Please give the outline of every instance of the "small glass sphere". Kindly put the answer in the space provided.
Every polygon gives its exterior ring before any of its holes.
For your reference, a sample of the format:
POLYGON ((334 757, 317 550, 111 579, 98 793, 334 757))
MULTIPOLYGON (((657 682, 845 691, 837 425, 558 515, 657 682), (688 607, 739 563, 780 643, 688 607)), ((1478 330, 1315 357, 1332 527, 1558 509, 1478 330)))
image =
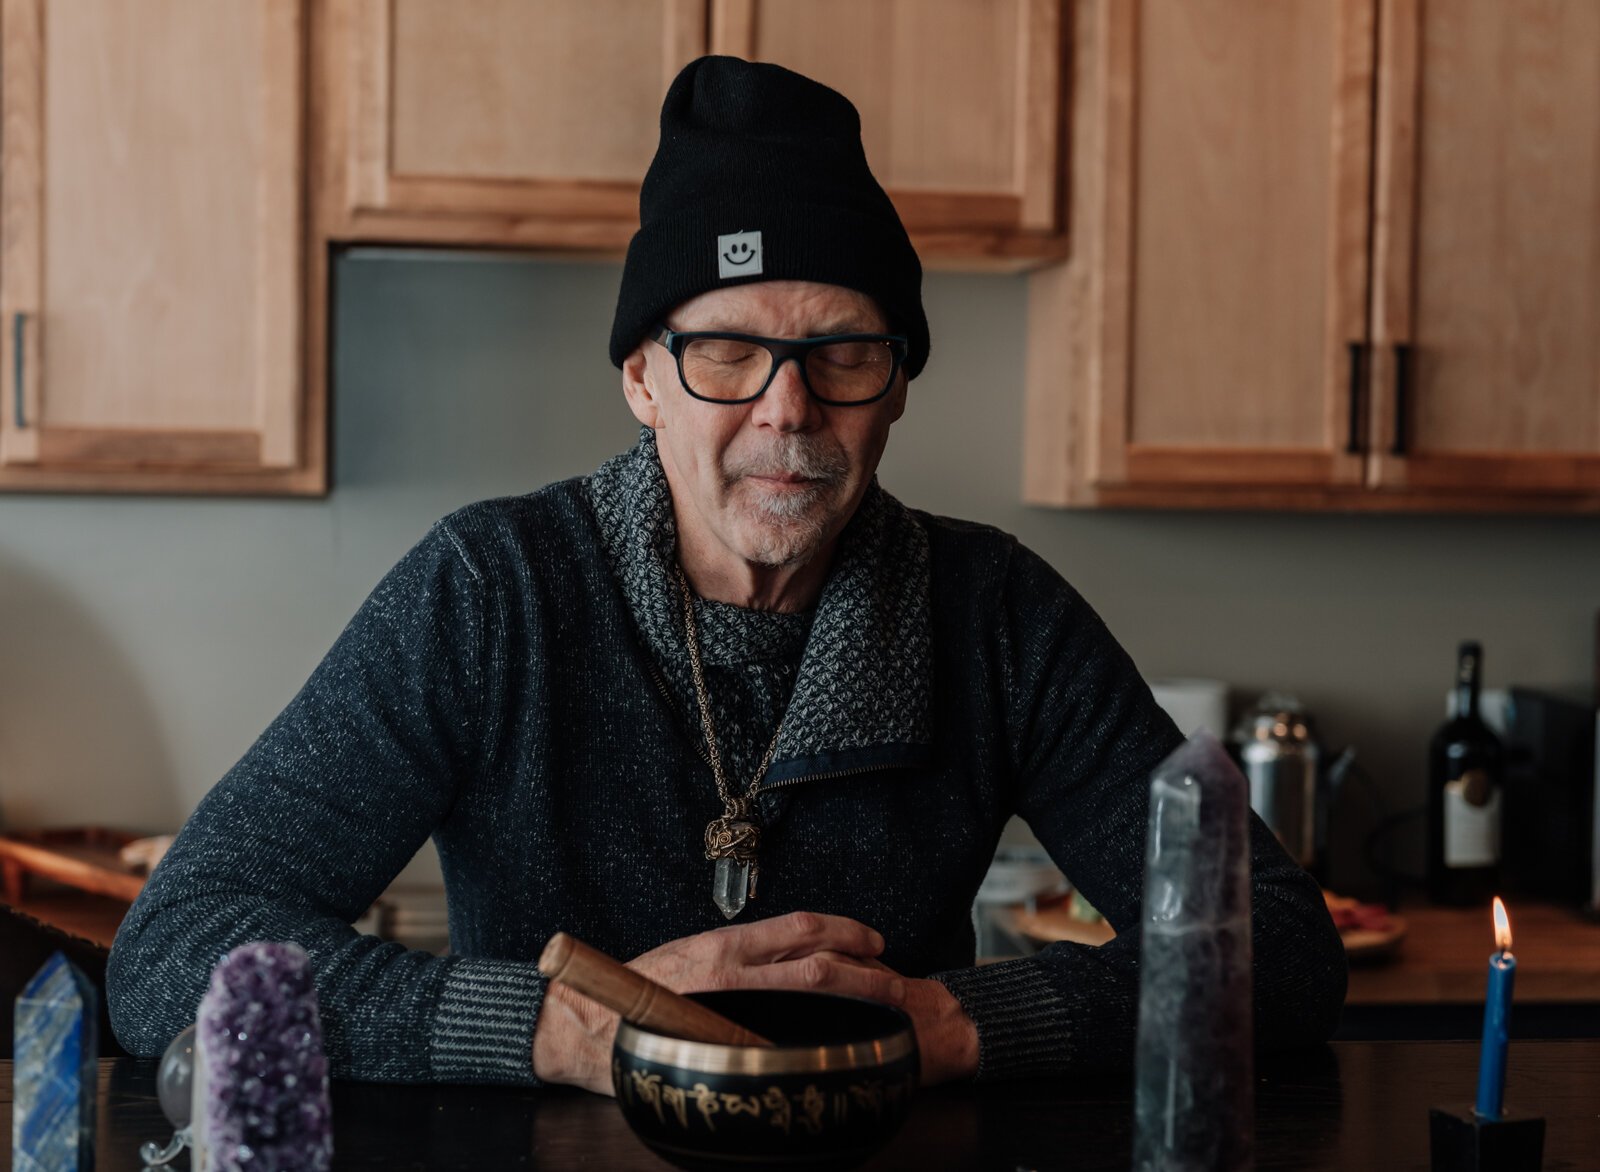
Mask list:
POLYGON ((190 1125, 192 1112, 192 1088, 194 1071, 196 1028, 191 1024, 169 1044, 161 1060, 157 1076, 157 1090, 159 1103, 165 1115, 175 1128, 181 1129, 190 1125))

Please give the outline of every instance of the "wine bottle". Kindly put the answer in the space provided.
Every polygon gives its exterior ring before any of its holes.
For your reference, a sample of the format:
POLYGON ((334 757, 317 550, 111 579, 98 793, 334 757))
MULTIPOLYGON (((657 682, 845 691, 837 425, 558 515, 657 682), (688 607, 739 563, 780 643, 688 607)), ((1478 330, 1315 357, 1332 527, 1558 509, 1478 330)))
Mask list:
POLYGON ((1498 888, 1504 781, 1504 757, 1501 742, 1480 717, 1478 709, 1482 656, 1480 644, 1465 641, 1459 646, 1453 715, 1434 734, 1429 749, 1429 893, 1435 902, 1460 906, 1489 901, 1498 888))

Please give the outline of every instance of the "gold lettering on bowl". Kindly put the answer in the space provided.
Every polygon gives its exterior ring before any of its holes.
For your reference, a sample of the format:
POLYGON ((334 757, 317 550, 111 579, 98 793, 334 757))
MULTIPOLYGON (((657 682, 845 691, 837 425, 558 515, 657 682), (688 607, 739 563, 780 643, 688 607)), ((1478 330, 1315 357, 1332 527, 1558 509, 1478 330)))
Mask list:
POLYGON ((707 1085, 703 1083, 696 1083, 690 1093, 695 1100, 697 1107, 706 1123, 708 1130, 715 1132, 716 1128, 712 1116, 721 1110, 716 1093, 711 1091, 707 1085))
POLYGON ((670 1084, 664 1084, 662 1090, 662 1099, 674 1112, 683 1130, 688 1130, 687 1099, 687 1093, 683 1088, 670 1084))
POLYGON ((768 1121, 774 1126, 780 1128, 785 1136, 790 1136, 792 1118, 790 1100, 783 1090, 775 1085, 769 1085, 762 1098, 762 1103, 772 1113, 768 1121))
POLYGON ((801 1109, 800 1121, 812 1135, 821 1134, 824 1124, 823 1117, 827 1107, 825 1098, 814 1084, 807 1084, 802 1094, 795 1096, 795 1103, 801 1109))
POLYGON ((641 1099, 654 1109, 659 1121, 664 1125, 665 1121, 661 1103, 661 1091, 662 1077, 658 1072, 646 1075, 636 1070, 631 1072, 631 1080, 641 1099))
POLYGON ((721 1096, 722 1103, 725 1110, 730 1116, 745 1114, 759 1117, 761 1113, 761 1105, 757 1095, 741 1096, 734 1093, 724 1092, 721 1096))
POLYGON ((884 1100, 884 1087, 880 1080, 871 1080, 865 1083, 851 1084, 849 1090, 857 1105, 864 1106, 870 1109, 876 1118, 881 1119, 883 1114, 884 1100))

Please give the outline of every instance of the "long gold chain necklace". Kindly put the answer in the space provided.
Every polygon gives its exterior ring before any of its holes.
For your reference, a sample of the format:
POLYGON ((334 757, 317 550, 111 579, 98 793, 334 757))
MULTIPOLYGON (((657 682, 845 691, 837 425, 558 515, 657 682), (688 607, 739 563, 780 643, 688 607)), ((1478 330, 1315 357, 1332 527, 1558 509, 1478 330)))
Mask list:
POLYGON ((758 855, 761 827, 754 806, 755 796, 773 758, 782 729, 781 720, 744 794, 734 794, 728 783, 717 742, 703 670, 692 595, 680 564, 674 566, 682 598, 691 670, 709 758, 718 792, 724 806, 724 814, 707 825, 705 836, 705 857, 716 862, 712 892, 713 902, 728 920, 736 917, 750 899, 755 899, 759 865, 758 855))

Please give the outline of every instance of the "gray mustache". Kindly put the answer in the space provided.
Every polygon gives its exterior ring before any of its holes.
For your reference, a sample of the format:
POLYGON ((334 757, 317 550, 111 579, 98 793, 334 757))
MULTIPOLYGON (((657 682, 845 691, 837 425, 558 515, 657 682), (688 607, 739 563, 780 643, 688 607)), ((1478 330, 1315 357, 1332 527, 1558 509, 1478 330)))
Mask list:
POLYGON ((729 482, 749 476, 770 477, 780 475, 791 475, 828 484, 838 483, 849 471, 848 460, 840 448, 808 436, 790 435, 762 452, 732 460, 724 467, 724 473, 729 482))

